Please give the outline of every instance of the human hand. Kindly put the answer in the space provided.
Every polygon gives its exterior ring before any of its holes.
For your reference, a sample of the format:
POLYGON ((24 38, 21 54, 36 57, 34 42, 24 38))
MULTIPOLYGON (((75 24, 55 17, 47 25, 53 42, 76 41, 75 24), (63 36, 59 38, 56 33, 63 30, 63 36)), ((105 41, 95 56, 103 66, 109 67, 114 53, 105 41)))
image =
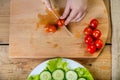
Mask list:
POLYGON ((79 21, 85 16, 87 7, 87 1, 89 0, 67 0, 66 6, 63 14, 60 18, 61 19, 66 19, 65 24, 66 25, 71 22, 78 22, 79 21))

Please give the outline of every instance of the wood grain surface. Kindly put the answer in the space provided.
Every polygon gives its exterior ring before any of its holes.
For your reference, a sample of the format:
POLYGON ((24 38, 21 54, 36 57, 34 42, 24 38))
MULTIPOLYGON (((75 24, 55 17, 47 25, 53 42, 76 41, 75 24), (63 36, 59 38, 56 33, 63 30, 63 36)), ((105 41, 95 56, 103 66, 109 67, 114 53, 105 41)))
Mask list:
MULTIPOLYGON (((37 25, 37 31, 36 28, 36 23, 38 22, 37 15, 42 15, 42 16, 38 18, 41 20, 43 16, 46 16, 46 8, 44 4, 39 0, 29 2, 29 0, 23 1, 25 0, 12 0, 11 2, 11 6, 10 29, 10 53, 10 58, 43 58, 60 57, 79 58, 97 58, 101 51, 102 50, 99 50, 92 55, 89 54, 86 50, 86 46, 84 43, 84 34, 83 32, 85 27, 89 26, 90 19, 97 18, 100 24, 99 24, 98 28, 101 32, 102 34, 101 38, 103 41, 105 43, 107 39, 109 28, 109 21, 106 7, 105 6, 103 1, 101 0, 89 0, 88 2, 88 6, 87 13, 84 19, 81 21, 77 23, 71 23, 69 27, 74 37, 69 36, 66 31, 62 28, 61 28, 54 33, 49 34, 44 32, 44 26, 45 28, 46 24, 40 24, 39 29, 37 25), (76 33, 78 36, 78 34, 81 35, 76 37, 76 33), (26 5, 27 2, 30 5, 26 5), (24 1, 24 5, 23 3, 24 1)), ((64 7, 58 4, 60 3, 63 5, 65 4, 64 0, 63 1, 59 1, 59 3, 54 2, 52 3, 56 6, 55 9, 60 9, 64 7)), ((56 22, 56 18, 55 17, 50 19, 51 22, 51 20, 56 22)), ((51 17, 46 17, 44 21, 46 21, 51 17)), ((50 15, 50 11, 47 16, 51 16, 54 14, 50 15)), ((47 25, 49 23, 48 21, 47 25)))
MULTIPOLYGON (((0 44, 9 44, 9 28, 10 24, 9 26, 10 22, 10 0, 0 0, 0 44)), ((106 43, 111 44, 111 29, 110 27, 109 35, 106 43)), ((110 8, 109 10, 109 5, 110 1, 108 0, 104 0, 105 3, 108 10, 108 15, 110 12, 109 13, 110 8)), ((110 18, 110 15, 109 16, 110 18)))
MULTIPOLYGON (((6 46, 1 46, 0 49, 0 71, 1 69, 0 74, 0 80, 25 80, 25 79, 31 71, 34 68, 39 64, 44 61, 48 59, 10 59, 8 56, 8 51, 9 49, 8 48, 10 47, 6 46)), ((111 54, 110 50, 111 46, 105 46, 105 48, 104 49, 99 57, 100 58, 94 59, 77 59, 71 58, 74 60, 80 63, 86 67, 91 73, 95 79, 96 80, 110 80, 111 78, 111 56, 110 52, 111 54)))
MULTIPOLYGON (((10 6, 9 7, 10 3, 10 0, 0 0, 0 45, 1 43, 0 48, 0 80, 25 80, 25 79, 27 76, 35 66, 48 59, 12 59, 8 58, 8 52, 9 46, 7 45, 6 44, 9 44, 9 26, 10 6), (4 44, 6 45, 5 47, 4 44)), ((111 80, 111 73, 113 73, 114 79, 112 80, 115 80, 115 74, 116 76, 115 71, 116 71, 120 68, 118 67, 113 67, 113 71, 111 71, 111 67, 114 66, 116 66, 118 63, 112 65, 111 62, 112 58, 111 60, 111 47, 110 45, 106 45, 100 56, 96 59, 72 59, 77 61, 79 62, 86 67, 87 67, 88 71, 89 69, 90 71, 93 75, 95 79, 96 80, 111 80)), ((110 44, 111 44, 111 33, 110 31, 110 36, 108 38, 107 43, 110 44)), ((109 10, 109 0, 104 0, 106 5, 107 5, 107 6, 109 10)), ((119 4, 119 0, 114 0, 113 0, 113 4, 114 2, 115 1, 116 5, 117 3, 119 4)), ((114 8, 116 12, 116 8, 117 9, 119 5, 116 6, 114 5, 115 6, 114 8)), ((115 58, 113 63, 119 61, 117 60, 115 58)), ((115 21, 117 20, 115 19, 114 19, 115 21)), ((117 13, 116 15, 118 15, 117 13)))
POLYGON ((120 5, 120 0, 111 0, 111 8, 112 22, 112 32, 113 30, 112 39, 112 72, 113 70, 112 75, 112 80, 120 80, 120 74, 119 76, 120 72, 120 19, 119 14, 120 16, 120 9, 119 11, 120 7, 119 3, 120 5))
POLYGON ((10 0, 0 0, 0 44, 8 44, 9 38, 9 31, 10 17, 10 0))
POLYGON ((111 39, 112 41, 111 37, 112 39, 112 29, 111 16, 111 11, 110 4, 110 0, 104 0, 104 4, 105 3, 109 16, 108 14, 109 22, 109 27, 110 25, 109 31, 108 38, 106 42, 106 44, 112 44, 111 41, 112 43, 111 39))

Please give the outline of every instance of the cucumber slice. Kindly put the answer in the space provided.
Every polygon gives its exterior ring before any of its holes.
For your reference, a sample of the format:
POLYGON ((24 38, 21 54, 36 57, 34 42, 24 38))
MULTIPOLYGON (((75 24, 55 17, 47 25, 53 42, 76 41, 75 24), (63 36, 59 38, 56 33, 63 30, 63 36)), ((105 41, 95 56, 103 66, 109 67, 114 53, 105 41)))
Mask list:
POLYGON ((40 80, 51 80, 52 78, 51 73, 48 71, 43 71, 40 75, 40 80))
POLYGON ((68 71, 66 74, 66 79, 69 80, 77 80, 78 76, 76 72, 74 71, 68 71))
POLYGON ((65 75, 64 76, 64 71, 60 69, 56 69, 58 70, 55 70, 52 74, 53 79, 56 80, 63 80, 65 75))
POLYGON ((85 78, 80 78, 77 80, 88 80, 85 78))

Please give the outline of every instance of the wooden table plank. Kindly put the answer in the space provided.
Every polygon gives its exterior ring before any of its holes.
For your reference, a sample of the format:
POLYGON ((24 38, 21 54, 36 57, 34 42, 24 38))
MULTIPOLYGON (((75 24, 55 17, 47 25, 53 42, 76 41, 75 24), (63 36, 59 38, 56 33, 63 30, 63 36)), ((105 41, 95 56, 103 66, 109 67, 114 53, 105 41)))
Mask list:
POLYGON ((112 71, 113 71, 112 75, 112 79, 115 80, 120 80, 120 16, 119 18, 120 12, 120 0, 111 0, 111 9, 112 21, 113 31, 112 38, 113 36, 112 40, 112 44, 113 42, 112 47, 112 71))
POLYGON ((11 14, 10 13, 10 0, 0 0, 0 15, 4 15, 3 16, 11 14))
MULTIPOLYGON (((29 73, 30 73, 33 68, 42 62, 46 60, 47 59, 12 59, 8 58, 8 46, 0 46, 0 80, 25 80, 25 79, 29 73)), ((94 59, 72 59, 76 61, 77 61, 86 67, 93 75, 95 79, 96 80, 110 80, 111 78, 111 56, 110 52, 111 54, 110 50, 111 46, 109 44, 107 47, 106 45, 100 56, 98 57, 100 58, 94 59)))
MULTIPOLYGON (((0 44, 9 44, 9 23, 10 9, 10 0, 0 0, 0 44), (4 19, 4 24, 3 22, 4 19)), ((111 44, 111 30, 108 32, 110 32, 108 38, 107 42, 105 42, 111 44)), ((104 0, 108 10, 109 12, 109 0, 104 0)))
POLYGON ((9 40, 9 26, 10 18, 9 20, 10 16, 10 0, 0 0, 0 44, 8 44, 9 40))
POLYGON ((8 43, 9 33, 8 34, 9 30, 9 16, 3 16, 5 17, 1 16, 0 17, 0 43, 3 44, 7 44, 8 43))
POLYGON ((83 65, 91 72, 95 79, 96 80, 111 80, 112 69, 111 71, 112 68, 111 63, 111 59, 112 57, 110 53, 111 53, 111 47, 112 46, 109 45, 105 46, 105 47, 100 56, 96 59, 86 59, 88 60, 84 59, 72 59, 79 62, 83 64, 81 65, 83 65))

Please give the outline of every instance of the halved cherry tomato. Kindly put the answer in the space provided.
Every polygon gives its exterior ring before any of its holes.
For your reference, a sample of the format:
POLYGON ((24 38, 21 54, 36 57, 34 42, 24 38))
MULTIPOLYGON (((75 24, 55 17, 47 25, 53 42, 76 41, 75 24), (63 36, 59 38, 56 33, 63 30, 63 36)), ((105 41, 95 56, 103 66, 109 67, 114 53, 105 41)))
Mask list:
POLYGON ((103 41, 101 39, 97 39, 95 42, 95 44, 97 48, 97 49, 101 49, 103 46, 103 41))
POLYGON ((65 22, 65 19, 58 19, 57 21, 57 25, 60 26, 64 26, 65 22))
POLYGON ((95 39, 99 39, 101 36, 101 31, 97 29, 94 29, 92 35, 95 39))
POLYGON ((93 42, 93 38, 90 36, 86 36, 84 40, 86 44, 91 44, 93 42))
POLYGON ((50 24, 45 27, 45 31, 49 33, 50 32, 54 32, 52 33, 56 32, 57 29, 55 25, 51 24, 50 24))
POLYGON ((87 35, 92 35, 93 30, 89 27, 86 27, 84 30, 84 34, 87 35))
POLYGON ((99 23, 97 19, 92 19, 90 23, 90 27, 93 29, 96 29, 99 23))
POLYGON ((87 46, 87 50, 90 54, 94 54, 95 51, 96 53, 96 48, 95 44, 91 44, 87 46))

